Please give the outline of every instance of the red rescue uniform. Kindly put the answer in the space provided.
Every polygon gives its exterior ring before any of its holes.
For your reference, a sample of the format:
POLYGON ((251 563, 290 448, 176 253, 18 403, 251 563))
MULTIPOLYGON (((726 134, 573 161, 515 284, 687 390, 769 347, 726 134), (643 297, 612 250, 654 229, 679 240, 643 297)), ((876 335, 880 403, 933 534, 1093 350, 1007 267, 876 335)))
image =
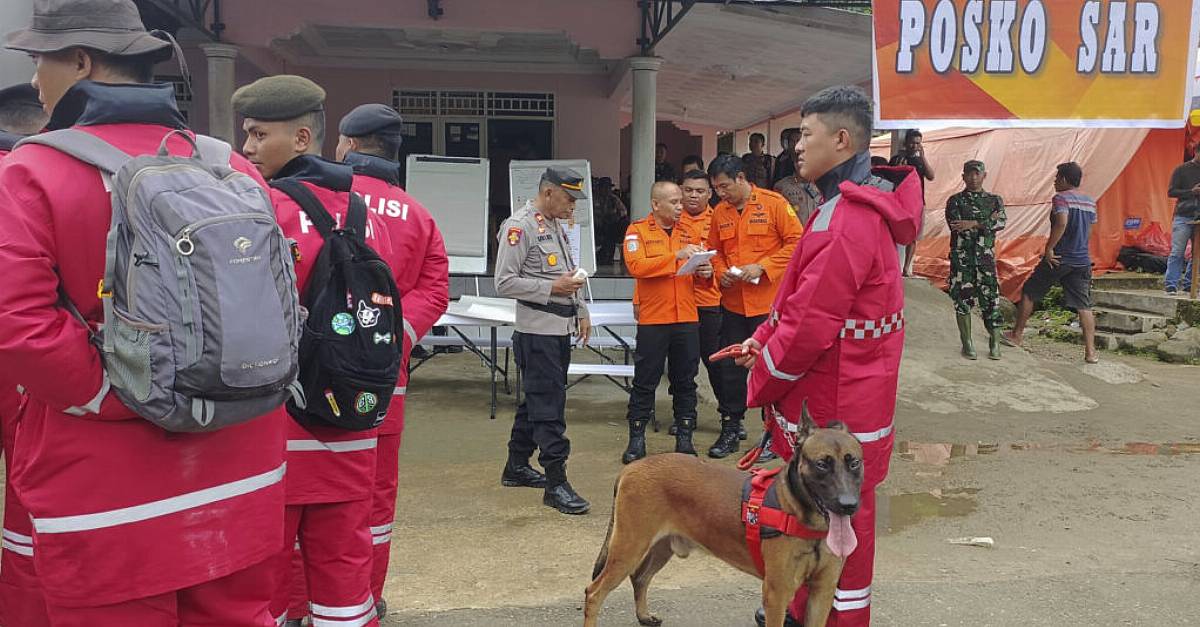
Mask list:
MULTIPOLYGON (((375 600, 370 590, 371 538, 368 522, 371 509, 379 430, 349 431, 331 427, 306 427, 293 420, 287 420, 286 545, 277 555, 277 573, 281 580, 272 604, 272 613, 279 618, 287 614, 292 593, 294 547, 298 545, 303 559, 310 603, 309 612, 315 621, 356 620, 358 625, 376 625, 375 600)), ((351 189, 357 184, 350 167, 305 154, 290 161, 275 177, 297 179, 308 187, 334 219, 341 225, 349 205, 351 189)), ((302 296, 324 240, 296 202, 277 189, 270 190, 278 221, 286 237, 296 240, 300 257, 295 266, 299 291, 302 296)), ((366 242, 387 261, 392 253, 387 234, 377 216, 369 211, 366 242)))
POLYGON ((423 206, 399 186, 397 163, 379 157, 352 152, 345 159, 355 170, 354 190, 362 195, 369 209, 378 216, 390 240, 392 255, 389 262, 401 295, 404 326, 404 365, 384 424, 380 427, 372 510, 369 522, 374 550, 372 560, 372 590, 377 600, 381 598, 388 568, 398 485, 398 458, 405 418, 405 401, 408 384, 408 361, 412 349, 431 329, 447 308, 449 301, 448 259, 443 238, 432 216, 423 206))
MULTIPOLYGON (((30 145, 11 153, 0 167, 0 265, 6 272, 5 298, 0 299, 0 372, 16 373, 28 396, 13 446, 10 483, 31 515, 33 556, 54 625, 176 625, 208 620, 209 624, 274 625, 268 606, 272 582, 269 559, 282 545, 285 412, 281 409, 254 420, 211 433, 169 433, 130 412, 108 388, 103 364, 85 329, 58 303, 61 289, 91 324, 104 320, 97 284, 103 272, 112 201, 97 169, 47 147, 30 145)), ((131 155, 153 154, 169 131, 184 127, 170 85, 107 85, 84 81, 68 89, 52 116, 51 128, 75 127, 100 137, 131 155)), ((233 155, 230 166, 261 183, 262 179, 246 160, 233 155)), ((170 154, 191 154, 192 146, 180 136, 166 142, 170 154)))
MULTIPOLYGON (((2 540, 0 544, 0 625, 14 625, 41 627, 49 624, 43 595, 33 561, 32 526, 28 512, 17 497, 16 490, 10 485, 6 485, 2 540)), ((6 477, 11 476, 12 451, 20 413, 24 401, 14 379, 0 383, 0 438, 2 442, 6 477)), ((0 163, 22 137, 0 131, 0 163)))
MULTIPOLYGON (((894 439, 894 414, 899 367, 904 341, 904 293, 898 247, 915 241, 922 209, 920 184, 910 168, 881 168, 876 171, 887 180, 872 175, 868 153, 862 153, 817 182, 828 199, 820 205, 786 272, 767 322, 752 336, 764 347, 749 378, 749 406, 776 408, 776 420, 767 423, 775 453, 790 459, 803 404, 821 427, 835 420, 843 422, 863 445, 864 477, 859 510, 850 520, 859 544, 846 560, 837 588, 829 626, 856 627, 869 625, 875 539, 875 487, 886 478, 894 439)), ((806 593, 803 588, 791 608, 793 616, 802 616, 806 593)))

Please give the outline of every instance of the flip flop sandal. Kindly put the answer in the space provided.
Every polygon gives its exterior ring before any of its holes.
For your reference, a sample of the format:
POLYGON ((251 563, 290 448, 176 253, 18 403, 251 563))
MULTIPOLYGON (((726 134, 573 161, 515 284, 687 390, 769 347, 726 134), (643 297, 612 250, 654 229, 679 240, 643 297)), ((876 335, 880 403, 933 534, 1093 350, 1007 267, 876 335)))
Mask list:
POLYGON ((1016 348, 1021 348, 1021 346, 1012 341, 1008 336, 1002 333, 1000 336, 999 340, 1001 344, 1009 347, 1016 348))

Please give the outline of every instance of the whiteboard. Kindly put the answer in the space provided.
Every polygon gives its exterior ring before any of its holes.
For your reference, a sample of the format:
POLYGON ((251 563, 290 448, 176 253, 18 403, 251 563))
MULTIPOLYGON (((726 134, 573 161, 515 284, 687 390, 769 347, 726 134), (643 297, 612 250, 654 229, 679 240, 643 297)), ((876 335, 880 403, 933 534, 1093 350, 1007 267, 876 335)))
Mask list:
POLYGON ((548 167, 569 168, 583 176, 584 189, 587 198, 576 201, 573 224, 566 225, 571 255, 578 265, 592 275, 596 273, 595 243, 593 219, 591 175, 590 164, 586 159, 565 160, 511 161, 509 170, 510 176, 511 206, 514 213, 522 208, 526 202, 536 196, 542 175, 548 167))
POLYGON ((487 274, 489 183, 489 164, 487 159, 420 155, 409 155, 406 164, 406 191, 421 203, 432 215, 444 239, 449 260, 449 272, 461 274, 487 274))

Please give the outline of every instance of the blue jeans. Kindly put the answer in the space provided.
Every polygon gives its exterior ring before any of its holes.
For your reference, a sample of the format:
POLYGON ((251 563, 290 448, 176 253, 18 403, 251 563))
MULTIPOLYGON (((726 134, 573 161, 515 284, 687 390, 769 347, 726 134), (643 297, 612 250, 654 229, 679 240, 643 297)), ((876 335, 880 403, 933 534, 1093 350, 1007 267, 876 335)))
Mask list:
MULTIPOLYGON (((1192 261, 1188 261, 1185 268, 1185 250, 1193 235, 1193 230, 1197 227, 1192 223, 1198 219, 1176 216, 1173 220, 1171 238, 1172 242, 1164 282, 1167 289, 1178 287, 1185 292, 1191 288, 1192 261), (1183 277, 1182 287, 1180 285, 1180 277, 1182 273, 1183 277)), ((1193 250, 1193 260, 1198 251, 1193 250)))

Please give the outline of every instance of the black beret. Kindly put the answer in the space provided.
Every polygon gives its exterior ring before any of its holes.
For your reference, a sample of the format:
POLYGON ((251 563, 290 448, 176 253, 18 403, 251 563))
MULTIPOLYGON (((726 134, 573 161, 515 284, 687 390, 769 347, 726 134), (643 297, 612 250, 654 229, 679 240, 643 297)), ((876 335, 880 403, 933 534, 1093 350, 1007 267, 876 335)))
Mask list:
POLYGON ((37 89, 33 87, 30 83, 26 82, 0 89, 0 106, 19 106, 23 105, 33 108, 41 108, 37 89))
POLYGON ((400 135, 402 127, 402 118, 399 113, 387 105, 375 103, 359 105, 339 121, 339 134, 348 137, 361 137, 374 134, 387 134, 400 135))
POLYGON ((235 91, 232 98, 232 106, 237 113, 245 117, 268 121, 292 120, 310 112, 324 110, 325 90, 309 79, 294 75, 276 75, 262 78, 235 91))

